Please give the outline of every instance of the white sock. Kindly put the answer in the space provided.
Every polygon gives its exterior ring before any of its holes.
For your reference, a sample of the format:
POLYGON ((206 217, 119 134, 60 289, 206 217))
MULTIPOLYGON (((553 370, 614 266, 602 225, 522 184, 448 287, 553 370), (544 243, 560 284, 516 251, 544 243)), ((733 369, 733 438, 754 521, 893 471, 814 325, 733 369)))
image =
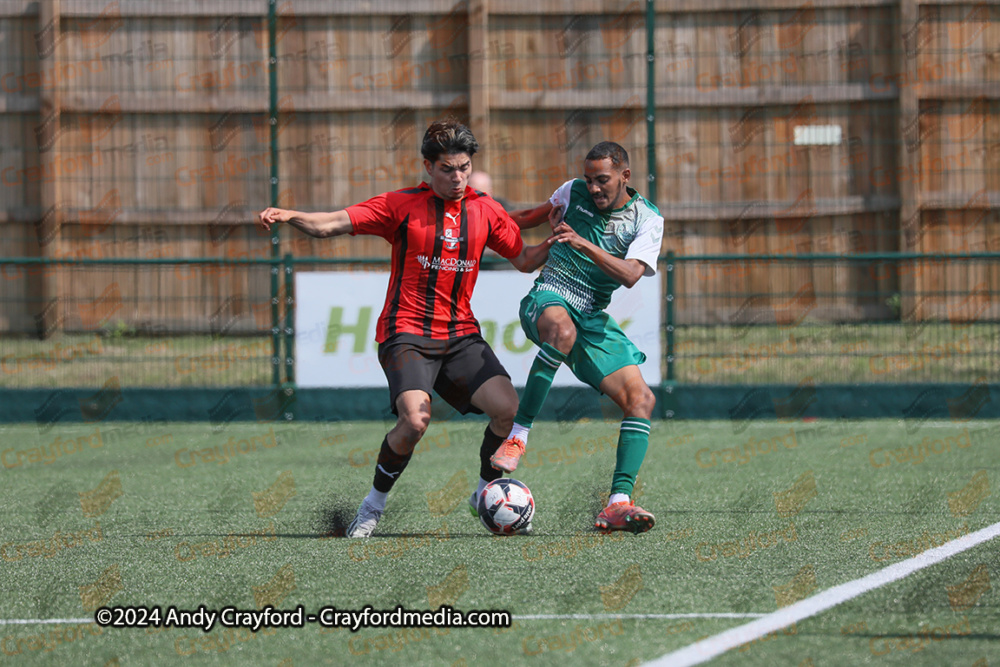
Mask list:
POLYGON ((479 480, 477 489, 476 494, 477 499, 484 489, 490 482, 480 477, 479 480))
POLYGON ((365 499, 369 505, 381 510, 385 509, 388 492, 381 492, 377 490, 373 486, 369 492, 365 499))
POLYGON ((629 494, 615 493, 610 495, 608 506, 618 502, 628 502, 630 499, 629 494))
POLYGON ((516 438, 526 445, 530 428, 514 423, 511 431, 508 437, 508 439, 516 438))

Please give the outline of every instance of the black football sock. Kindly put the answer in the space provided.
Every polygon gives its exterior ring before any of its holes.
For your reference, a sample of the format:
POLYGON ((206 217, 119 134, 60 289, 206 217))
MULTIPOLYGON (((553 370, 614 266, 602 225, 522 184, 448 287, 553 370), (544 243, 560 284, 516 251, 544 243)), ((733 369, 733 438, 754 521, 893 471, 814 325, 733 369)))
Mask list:
POLYGON ((390 490, 408 464, 412 454, 400 455, 391 449, 386 436, 382 442, 377 461, 373 484, 373 489, 386 494, 390 490))
POLYGON ((490 460, 493 455, 505 439, 505 436, 496 435, 491 429, 489 425, 487 425, 481 447, 480 454, 481 463, 480 476, 482 480, 489 482, 498 479, 502 476, 502 472, 492 467, 490 460))

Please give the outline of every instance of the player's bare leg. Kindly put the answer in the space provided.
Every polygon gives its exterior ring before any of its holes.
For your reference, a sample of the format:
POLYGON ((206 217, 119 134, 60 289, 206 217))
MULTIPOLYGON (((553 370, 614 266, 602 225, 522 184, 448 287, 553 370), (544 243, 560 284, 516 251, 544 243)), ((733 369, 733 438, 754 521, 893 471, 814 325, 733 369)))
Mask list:
POLYGON ((370 537, 384 511, 388 493, 407 465, 411 457, 415 446, 423 436, 430 422, 431 410, 430 396, 422 390, 403 391, 397 398, 396 405, 398 416, 397 423, 384 439, 378 456, 372 488, 360 505, 357 515, 347 530, 347 537, 370 537))
POLYGON ((398 417, 396 425, 389 432, 386 437, 392 450, 399 455, 411 455, 414 448, 426 431, 429 425, 431 416, 431 398, 426 392, 419 390, 402 391, 396 401, 398 417))
POLYGON ((595 528, 602 531, 625 530, 635 533, 645 532, 653 527, 655 519, 652 514, 635 505, 631 497, 638 472, 647 450, 650 430, 650 421, 655 405, 655 397, 641 376, 638 366, 630 365, 616 371, 604 379, 600 385, 601 391, 607 395, 623 410, 624 416, 621 424, 616 459, 616 464, 608 506, 602 510, 595 521, 595 528))
POLYGON ((536 324, 542 345, 530 369, 524 393, 512 426, 506 439, 497 450, 492 460, 492 466, 509 473, 516 469, 519 459, 525 452, 529 432, 537 415, 546 399, 557 371, 575 344, 577 331, 569 313, 561 306, 553 305, 545 308, 538 317, 536 324))
POLYGON ((564 355, 568 355, 576 341, 577 332, 572 319, 566 309, 560 306, 554 305, 546 308, 539 317, 537 323, 538 330, 542 341, 554 347, 564 355))
POLYGON ((471 404, 490 417, 490 422, 485 432, 480 454, 481 468, 479 487, 477 493, 489 482, 502 476, 500 469, 495 466, 491 457, 496 452, 503 449, 504 437, 510 431, 518 403, 517 393, 508 377, 498 375, 489 379, 476 390, 470 400, 471 404))

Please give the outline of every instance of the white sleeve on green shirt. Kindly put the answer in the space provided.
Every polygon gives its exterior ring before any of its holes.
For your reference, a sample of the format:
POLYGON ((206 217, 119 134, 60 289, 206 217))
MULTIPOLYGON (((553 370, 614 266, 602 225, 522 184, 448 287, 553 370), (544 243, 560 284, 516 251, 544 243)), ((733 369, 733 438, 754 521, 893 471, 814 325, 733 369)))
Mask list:
POLYGON ((657 260, 660 254, 664 223, 663 217, 650 213, 640 222, 636 236, 629 246, 624 259, 637 259, 647 266, 643 275, 647 277, 656 275, 657 260))
POLYGON ((568 209, 572 187, 575 179, 571 179, 559 187, 552 195, 549 200, 553 207, 562 207, 564 212, 568 209))

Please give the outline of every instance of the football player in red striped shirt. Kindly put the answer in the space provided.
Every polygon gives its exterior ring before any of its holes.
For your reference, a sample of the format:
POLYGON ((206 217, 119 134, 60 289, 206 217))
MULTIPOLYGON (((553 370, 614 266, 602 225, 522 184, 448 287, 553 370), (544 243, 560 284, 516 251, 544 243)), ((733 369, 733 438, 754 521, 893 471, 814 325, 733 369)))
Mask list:
POLYGON ((533 272, 545 262, 552 237, 535 246, 525 247, 518 226, 494 199, 468 187, 473 157, 479 146, 470 129, 452 119, 431 123, 424 136, 421 150, 429 181, 414 187, 386 193, 340 211, 308 213, 268 207, 257 216, 265 230, 273 223, 286 223, 313 237, 327 238, 344 234, 374 234, 392 244, 391 271, 384 307, 378 319, 376 335, 379 359, 389 383, 391 408, 399 420, 382 442, 372 487, 347 530, 348 537, 370 537, 384 511, 388 492, 408 464, 414 448, 429 426, 432 388, 460 413, 485 413, 490 418, 480 450, 481 472, 477 495, 488 482, 503 475, 490 464, 490 458, 511 430, 519 399, 508 374, 482 336, 469 304, 485 247, 508 259, 520 272, 533 272))

